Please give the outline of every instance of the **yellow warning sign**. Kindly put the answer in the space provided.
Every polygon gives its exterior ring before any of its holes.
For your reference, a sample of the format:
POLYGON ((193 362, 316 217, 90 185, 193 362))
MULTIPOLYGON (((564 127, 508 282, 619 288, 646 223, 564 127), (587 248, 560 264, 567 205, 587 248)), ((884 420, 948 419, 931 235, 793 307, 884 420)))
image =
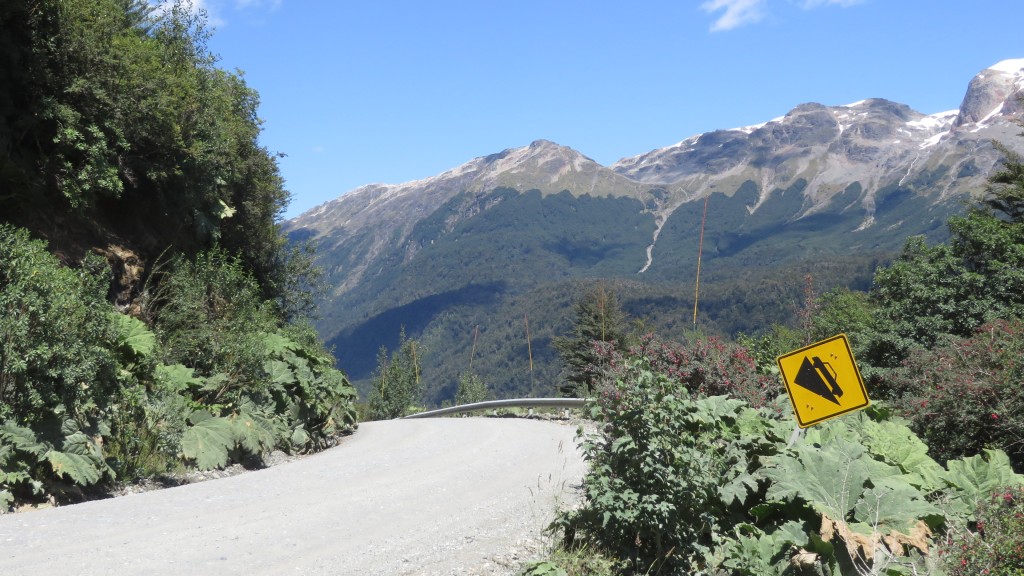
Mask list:
POLYGON ((777 362, 795 412, 798 424, 802 429, 837 416, 864 408, 870 404, 862 378, 858 369, 845 334, 841 334, 778 357, 777 362))

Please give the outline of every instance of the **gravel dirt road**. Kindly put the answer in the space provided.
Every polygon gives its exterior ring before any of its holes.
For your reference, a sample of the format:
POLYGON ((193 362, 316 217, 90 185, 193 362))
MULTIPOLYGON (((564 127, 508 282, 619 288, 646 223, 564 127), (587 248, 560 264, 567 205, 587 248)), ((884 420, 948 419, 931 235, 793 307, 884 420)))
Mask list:
POLYGON ((557 506, 571 504, 585 468, 574 441, 575 426, 552 422, 518 419, 468 418, 370 422, 333 449, 271 468, 217 480, 40 511, 0 516, 0 573, 6 576, 53 575, 182 575, 187 574, 402 575, 513 574, 522 562, 542 555, 547 539, 541 534, 557 506))

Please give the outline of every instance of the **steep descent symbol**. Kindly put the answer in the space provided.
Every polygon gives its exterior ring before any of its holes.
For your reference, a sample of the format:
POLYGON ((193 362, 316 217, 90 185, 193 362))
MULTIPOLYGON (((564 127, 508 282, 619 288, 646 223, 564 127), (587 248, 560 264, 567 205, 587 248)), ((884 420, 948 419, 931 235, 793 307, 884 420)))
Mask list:
POLYGON ((829 363, 823 361, 817 356, 811 357, 805 356, 797 374, 794 379, 794 383, 828 400, 836 405, 840 405, 838 398, 843 396, 843 391, 836 381, 836 376, 829 363))
POLYGON ((843 333, 830 338, 785 354, 777 358, 780 373, 790 399, 798 426, 804 428, 834 417, 867 407, 870 403, 864 383, 852 354, 848 340, 843 333))

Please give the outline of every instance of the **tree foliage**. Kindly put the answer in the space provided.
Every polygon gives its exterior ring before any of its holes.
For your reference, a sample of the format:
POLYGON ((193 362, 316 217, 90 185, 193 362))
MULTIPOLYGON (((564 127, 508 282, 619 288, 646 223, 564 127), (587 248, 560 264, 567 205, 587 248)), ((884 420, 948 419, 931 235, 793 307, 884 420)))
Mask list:
POLYGON ((241 74, 222 71, 206 46, 210 34, 203 12, 180 0, 155 10, 145 0, 11 0, 0 9, 0 87, 0 185, 7 210, 5 218, 58 238, 70 228, 109 228, 152 260, 170 246, 188 256, 217 245, 238 256, 257 280, 267 300, 288 300, 301 253, 288 248, 276 222, 289 200, 273 154, 259 144, 258 94, 246 84, 241 74))
POLYGON ((318 278, 309 246, 289 246, 276 223, 289 199, 274 156, 259 144, 258 94, 245 83, 241 73, 222 70, 206 45, 210 35, 204 13, 185 0, 154 5, 144 0, 13 0, 0 4, 0 248, 0 496, 2 504, 58 496, 61 485, 83 486, 162 473, 187 461, 204 469, 261 457, 272 450, 306 451, 322 447, 355 425, 354 390, 307 323, 318 278), (90 252, 110 253, 113 246, 138 256, 141 263, 132 318, 118 313, 106 300, 114 278, 109 263, 90 252), (47 237, 50 246, 29 237, 47 237))
POLYGON ((466 371, 460 375, 458 387, 454 399, 454 405, 462 405, 482 402, 488 400, 488 390, 484 382, 479 375, 470 371, 466 371))
POLYGON ((398 348, 390 355, 384 346, 378 351, 378 368, 373 380, 373 387, 369 399, 370 417, 376 420, 397 418, 407 415, 422 402, 422 384, 420 380, 420 364, 417 340, 407 337, 403 328, 400 334, 398 348))
POLYGON ((627 317, 620 307, 615 292, 601 282, 586 290, 573 307, 574 317, 571 333, 566 336, 553 338, 553 345, 561 357, 564 367, 564 384, 560 389, 563 395, 573 397, 585 397, 594 392, 600 375, 602 357, 595 349, 595 344, 605 344, 623 351, 628 344, 627 317))

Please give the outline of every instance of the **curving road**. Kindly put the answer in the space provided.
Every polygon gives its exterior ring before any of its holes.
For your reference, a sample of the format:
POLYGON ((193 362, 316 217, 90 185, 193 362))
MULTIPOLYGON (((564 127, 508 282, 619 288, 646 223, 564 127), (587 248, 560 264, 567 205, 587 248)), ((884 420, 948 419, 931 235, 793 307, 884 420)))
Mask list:
POLYGON ((538 554, 542 529, 551 520, 555 506, 569 503, 585 469, 574 440, 575 427, 551 422, 515 419, 467 418, 363 423, 358 432, 333 449, 268 469, 212 481, 35 512, 0 516, 0 575, 179 575, 184 574, 403 575, 512 574, 525 555, 538 554))

